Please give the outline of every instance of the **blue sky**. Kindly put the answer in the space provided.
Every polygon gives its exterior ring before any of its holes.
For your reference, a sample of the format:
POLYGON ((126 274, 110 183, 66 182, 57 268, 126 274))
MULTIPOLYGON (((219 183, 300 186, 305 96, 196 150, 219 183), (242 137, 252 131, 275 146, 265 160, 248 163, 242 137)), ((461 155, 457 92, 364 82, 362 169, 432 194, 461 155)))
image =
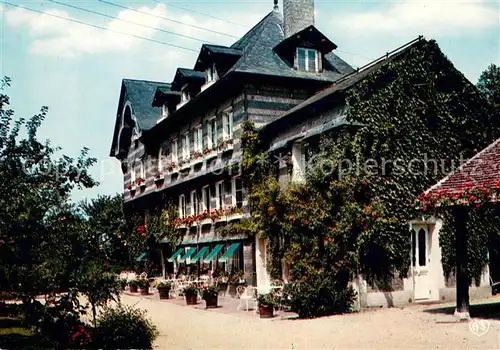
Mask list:
MULTIPOLYGON (((76 193, 74 199, 121 192, 123 185, 119 162, 109 157, 109 153, 122 77, 170 82, 177 67, 193 67, 201 42, 183 37, 80 11, 47 1, 27 1, 11 0, 9 2, 41 11, 152 39, 185 47, 195 52, 125 36, 5 5, 1 9, 0 75, 12 77, 12 86, 8 92, 17 117, 28 117, 36 113, 42 105, 50 106, 49 115, 40 131, 40 136, 63 148, 66 154, 76 156, 84 145, 89 147, 92 155, 100 160, 91 172, 102 184, 97 188, 76 193)), ((497 1, 351 1, 316 1, 316 27, 338 45, 337 54, 354 66, 361 66, 420 35, 437 40, 442 50, 468 79, 475 83, 481 72, 491 63, 500 64, 500 23, 499 6, 497 1)), ((204 41, 225 45, 231 44, 255 24, 273 8, 273 1, 162 1, 146 0, 140 1, 108 0, 114 3, 154 15, 150 16, 96 1, 58 1, 166 31, 170 31, 204 41), (228 34, 222 35, 192 27, 197 26, 228 34), (183 25, 153 16, 164 17, 192 25, 183 25), (222 21, 197 13, 199 12, 226 19, 222 21)))

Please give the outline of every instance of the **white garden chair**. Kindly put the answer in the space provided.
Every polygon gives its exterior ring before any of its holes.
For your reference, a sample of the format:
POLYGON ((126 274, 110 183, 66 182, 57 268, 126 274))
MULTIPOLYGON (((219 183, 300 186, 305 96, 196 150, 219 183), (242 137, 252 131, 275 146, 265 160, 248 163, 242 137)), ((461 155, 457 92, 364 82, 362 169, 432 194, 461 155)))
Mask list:
POLYGON ((241 310, 244 302, 247 310, 245 311, 249 311, 249 304, 251 301, 254 314, 258 313, 257 312, 257 308, 256 289, 252 287, 238 286, 236 290, 238 298, 239 298, 239 304, 237 310, 241 310))

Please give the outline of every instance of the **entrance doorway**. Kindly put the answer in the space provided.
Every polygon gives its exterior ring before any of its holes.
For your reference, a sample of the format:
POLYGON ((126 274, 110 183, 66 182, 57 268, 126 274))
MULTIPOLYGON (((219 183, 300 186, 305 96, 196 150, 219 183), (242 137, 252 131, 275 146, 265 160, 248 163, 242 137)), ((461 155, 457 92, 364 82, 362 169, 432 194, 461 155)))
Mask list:
POLYGON ((412 236, 412 269, 414 281, 414 297, 416 301, 421 300, 430 299, 431 294, 429 272, 430 258, 429 243, 430 243, 428 226, 413 226, 411 234, 412 236))

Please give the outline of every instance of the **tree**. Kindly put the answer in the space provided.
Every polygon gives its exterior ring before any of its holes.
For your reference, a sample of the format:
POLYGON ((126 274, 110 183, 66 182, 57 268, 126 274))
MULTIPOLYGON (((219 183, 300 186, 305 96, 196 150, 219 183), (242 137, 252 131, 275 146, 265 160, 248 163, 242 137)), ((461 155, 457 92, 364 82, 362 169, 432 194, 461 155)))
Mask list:
POLYGON ((491 64, 486 70, 482 72, 478 80, 477 87, 482 95, 491 105, 497 115, 500 111, 500 67, 495 65, 496 64, 491 64))
POLYGON ((20 118, 14 120, 14 111, 9 108, 9 98, 3 91, 10 86, 10 78, 2 78, 0 90, 0 176, 2 180, 0 184, 0 268, 0 285, 2 289, 15 292, 24 300, 28 308, 35 296, 42 293, 53 292, 62 286, 69 285, 71 273, 64 270, 72 266, 79 255, 74 253, 82 247, 77 234, 86 226, 69 202, 70 193, 75 189, 90 188, 98 184, 89 174, 88 170, 97 160, 88 156, 89 150, 84 147, 77 159, 64 155, 56 159, 56 154, 62 149, 52 146, 48 140, 43 143, 36 138, 38 129, 47 116, 48 108, 43 106, 39 113, 28 119, 20 118), (26 135, 23 139, 21 135, 22 128, 26 129, 26 135))
POLYGON ((111 265, 119 267, 130 266, 130 261, 128 248, 129 238, 127 224, 123 210, 123 200, 121 195, 117 194, 114 196, 99 196, 91 200, 85 200, 80 203, 80 207, 83 213, 87 218, 87 222, 91 231, 89 240, 96 243, 95 252, 104 260, 111 265))

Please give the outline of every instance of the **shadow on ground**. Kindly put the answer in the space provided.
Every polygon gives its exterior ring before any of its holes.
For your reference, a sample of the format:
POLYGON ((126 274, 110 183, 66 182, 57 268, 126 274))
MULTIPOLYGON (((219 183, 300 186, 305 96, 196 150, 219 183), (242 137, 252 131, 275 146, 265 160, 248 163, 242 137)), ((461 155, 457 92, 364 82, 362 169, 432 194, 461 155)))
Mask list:
POLYGON ((0 349, 32 349, 51 348, 52 346, 41 339, 39 336, 35 335, 31 329, 24 328, 20 319, 6 317, 8 318, 0 318, 0 349))
MULTIPOLYGON (((470 316, 474 318, 496 319, 500 320, 500 302, 484 302, 486 303, 475 304, 470 306, 470 316)), ((445 307, 433 308, 425 309, 424 312, 436 314, 440 314, 453 315, 455 311, 455 306, 445 307)))

